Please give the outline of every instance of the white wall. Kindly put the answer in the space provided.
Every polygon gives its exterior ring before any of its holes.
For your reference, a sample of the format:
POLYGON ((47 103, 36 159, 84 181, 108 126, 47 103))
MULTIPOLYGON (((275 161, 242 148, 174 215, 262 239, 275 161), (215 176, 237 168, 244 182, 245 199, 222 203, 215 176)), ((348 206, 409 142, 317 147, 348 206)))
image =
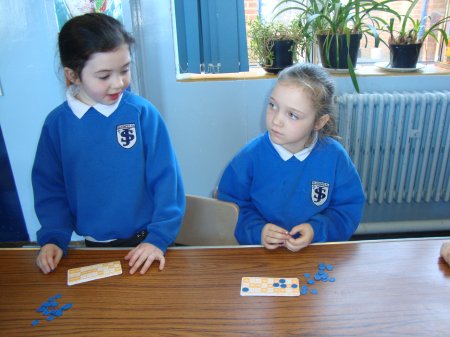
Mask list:
MULTIPOLYGON (((176 82, 170 1, 147 1, 141 0, 143 42, 140 46, 144 52, 144 62, 138 74, 144 83, 145 92, 141 93, 159 108, 166 120, 180 162, 187 194, 211 195, 226 164, 240 147, 263 130, 263 114, 266 96, 274 83, 274 79, 231 81, 192 82, 176 82)), ((41 127, 46 115, 64 99, 64 83, 59 79, 56 49, 57 28, 53 8, 53 0, 2 0, 0 7, 0 39, 2 46, 0 57, 0 80, 3 84, 4 96, 0 98, 0 122, 4 135, 25 219, 31 240, 35 240, 35 233, 39 226, 34 210, 31 183, 31 168, 41 127)), ((421 90, 449 90, 449 76, 397 77, 361 77, 360 86, 363 91, 421 90)), ((338 93, 353 91, 349 78, 337 78, 338 93)), ((125 18, 127 27, 132 27, 127 14, 125 18)), ((124 0, 124 6, 128 6, 128 1, 124 0)))

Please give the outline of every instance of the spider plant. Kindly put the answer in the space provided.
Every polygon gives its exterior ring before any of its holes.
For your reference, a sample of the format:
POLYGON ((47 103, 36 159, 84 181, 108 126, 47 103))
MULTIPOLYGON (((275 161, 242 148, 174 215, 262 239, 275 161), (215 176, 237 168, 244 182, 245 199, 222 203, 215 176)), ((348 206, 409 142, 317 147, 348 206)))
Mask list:
POLYGON ((399 30, 395 30, 395 18, 391 18, 388 25, 386 27, 390 35, 389 40, 389 45, 421 44, 430 35, 436 42, 440 42, 435 32, 440 32, 446 46, 448 43, 448 37, 445 30, 442 26, 450 20, 450 16, 444 17, 437 21, 432 23, 427 27, 427 21, 431 21, 431 17, 427 16, 418 19, 412 17, 412 13, 419 0, 413 0, 404 15, 400 15, 401 25, 399 30))
MULTIPOLYGON (((325 36, 324 52, 325 60, 322 59, 322 64, 327 67, 330 63, 330 55, 333 51, 332 48, 346 47, 348 51, 350 48, 351 35, 358 34, 363 38, 367 47, 368 36, 374 37, 375 41, 375 45, 377 48, 380 42, 379 29, 387 24, 385 20, 378 16, 381 12, 388 12, 399 18, 398 13, 389 7, 389 3, 397 0, 386 0, 382 1, 366 0, 349 0, 345 2, 340 0, 311 0, 307 2, 300 0, 282 0, 275 6, 276 16, 288 11, 297 11, 301 21, 305 22, 304 28, 305 36, 310 37, 308 43, 311 45, 318 42, 318 36, 323 35, 325 36), (336 36, 344 36, 340 39, 336 36), (337 42, 332 43, 333 39, 337 42)), ((353 62, 347 53, 346 61, 350 76, 355 89, 358 93, 360 91, 356 76, 355 69, 356 62, 353 62)), ((339 53, 336 52, 336 64, 340 64, 339 59, 339 53)))

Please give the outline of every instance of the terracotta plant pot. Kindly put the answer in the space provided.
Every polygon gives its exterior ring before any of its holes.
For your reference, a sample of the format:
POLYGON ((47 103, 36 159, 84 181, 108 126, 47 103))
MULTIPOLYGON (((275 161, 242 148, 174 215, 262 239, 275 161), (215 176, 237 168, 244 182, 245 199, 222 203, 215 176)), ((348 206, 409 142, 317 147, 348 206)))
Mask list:
POLYGON ((362 34, 352 34, 350 37, 350 43, 348 47, 347 43, 347 39, 345 35, 339 35, 338 38, 339 44, 336 43, 336 36, 318 35, 318 42, 322 66, 326 68, 339 69, 348 69, 347 60, 349 56, 354 67, 356 67, 357 60, 362 34))
POLYGON ((390 68, 416 68, 420 53, 422 44, 414 44, 394 45, 389 45, 390 53, 390 68))

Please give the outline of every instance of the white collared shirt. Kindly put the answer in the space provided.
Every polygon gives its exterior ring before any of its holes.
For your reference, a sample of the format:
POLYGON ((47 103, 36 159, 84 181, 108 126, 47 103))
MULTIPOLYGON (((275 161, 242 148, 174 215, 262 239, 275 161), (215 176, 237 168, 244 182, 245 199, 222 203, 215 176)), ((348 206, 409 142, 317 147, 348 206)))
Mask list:
POLYGON ((273 143, 271 139, 270 138, 270 133, 269 135, 269 139, 275 149, 280 156, 284 161, 288 161, 290 159, 294 156, 300 161, 304 161, 309 155, 311 153, 317 142, 318 137, 318 133, 316 132, 315 131, 313 141, 310 146, 294 154, 293 154, 287 150, 282 146, 278 144, 273 143))
MULTIPOLYGON (((82 102, 75 97, 78 93, 78 89, 76 85, 72 85, 67 88, 66 92, 66 96, 68 104, 77 118, 81 119, 85 114, 85 113, 92 107, 88 105, 82 102)), ((111 105, 105 105, 98 103, 96 105, 92 106, 94 109, 106 117, 109 117, 117 108, 122 98, 123 94, 121 94, 117 101, 111 105)))

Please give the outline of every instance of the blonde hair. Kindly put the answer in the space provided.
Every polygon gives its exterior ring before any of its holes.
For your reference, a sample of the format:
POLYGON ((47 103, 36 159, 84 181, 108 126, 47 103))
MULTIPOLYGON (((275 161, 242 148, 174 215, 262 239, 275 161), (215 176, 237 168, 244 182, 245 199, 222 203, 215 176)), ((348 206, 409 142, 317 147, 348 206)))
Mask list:
POLYGON ((277 83, 281 84, 286 83, 297 85, 303 89, 309 94, 316 112, 316 122, 324 115, 329 115, 329 119, 323 128, 318 131, 319 137, 323 137, 327 136, 335 138, 339 138, 337 135, 334 98, 335 90, 335 85, 328 72, 321 67, 317 65, 309 63, 298 63, 281 71, 278 76, 277 83))

